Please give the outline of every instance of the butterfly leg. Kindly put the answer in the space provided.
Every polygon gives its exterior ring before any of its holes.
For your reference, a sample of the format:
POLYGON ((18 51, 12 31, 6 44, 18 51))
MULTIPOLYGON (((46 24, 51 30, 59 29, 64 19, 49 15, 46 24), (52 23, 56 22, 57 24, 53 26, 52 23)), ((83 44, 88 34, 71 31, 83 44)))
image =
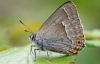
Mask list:
POLYGON ((37 47, 35 45, 31 45, 30 50, 30 55, 32 52, 33 56, 34 54, 32 50, 32 47, 37 47))
POLYGON ((40 50, 38 49, 34 49, 35 58, 34 61, 36 61, 36 50, 40 50))
POLYGON ((50 55, 51 54, 53 54, 51 52, 47 51, 47 56, 49 61, 50 60, 51 62, 50 55))
POLYGON ((47 50, 47 55, 49 59, 49 52, 47 50))

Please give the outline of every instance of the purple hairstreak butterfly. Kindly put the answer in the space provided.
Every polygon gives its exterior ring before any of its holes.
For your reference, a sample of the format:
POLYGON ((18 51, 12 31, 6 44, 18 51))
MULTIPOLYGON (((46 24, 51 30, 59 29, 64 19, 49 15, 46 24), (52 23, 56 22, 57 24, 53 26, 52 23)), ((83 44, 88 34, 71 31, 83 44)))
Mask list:
MULTIPOLYGON (((78 51, 82 50, 85 46, 85 39, 83 29, 83 27, 80 21, 77 10, 74 4, 70 1, 67 2, 63 4, 48 18, 41 27, 37 34, 35 34, 24 24, 23 24, 21 20, 19 21, 29 29, 32 34, 29 38, 30 38, 30 39, 34 44, 31 45, 31 50, 32 52, 32 47, 34 47, 34 45, 37 46, 38 49, 36 49, 34 50, 35 56, 35 60, 36 58, 36 54, 35 50, 40 50, 44 51, 47 50, 60 53, 68 55, 75 55, 79 52, 78 51)), ((26 32, 28 32, 27 30, 26 32)))

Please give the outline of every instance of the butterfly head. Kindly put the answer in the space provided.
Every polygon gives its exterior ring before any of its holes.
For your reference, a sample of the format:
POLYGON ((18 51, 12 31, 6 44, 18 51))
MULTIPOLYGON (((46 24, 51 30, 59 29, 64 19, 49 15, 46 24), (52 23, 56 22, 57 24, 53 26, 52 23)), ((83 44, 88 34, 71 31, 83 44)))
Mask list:
POLYGON ((35 41, 36 37, 36 34, 33 34, 29 36, 29 38, 32 42, 35 41))

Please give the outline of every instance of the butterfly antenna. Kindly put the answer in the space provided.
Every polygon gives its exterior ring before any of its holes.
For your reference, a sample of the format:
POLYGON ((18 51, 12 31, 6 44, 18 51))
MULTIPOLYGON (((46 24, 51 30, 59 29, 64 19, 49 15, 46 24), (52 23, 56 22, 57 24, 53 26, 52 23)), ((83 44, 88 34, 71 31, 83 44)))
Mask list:
POLYGON ((29 29, 29 31, 25 30, 27 29, 23 30, 26 32, 29 32, 33 34, 32 30, 28 27, 19 19, 19 22, 29 29))

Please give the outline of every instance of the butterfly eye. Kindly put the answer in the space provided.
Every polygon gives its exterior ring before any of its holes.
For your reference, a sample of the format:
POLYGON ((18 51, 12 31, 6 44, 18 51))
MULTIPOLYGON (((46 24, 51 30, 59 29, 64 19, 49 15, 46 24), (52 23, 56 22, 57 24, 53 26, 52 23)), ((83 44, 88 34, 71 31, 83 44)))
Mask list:
POLYGON ((30 36, 29 37, 31 41, 35 41, 36 35, 37 34, 33 34, 30 36))
POLYGON ((82 43, 82 41, 80 40, 76 40, 76 45, 80 46, 82 43))

